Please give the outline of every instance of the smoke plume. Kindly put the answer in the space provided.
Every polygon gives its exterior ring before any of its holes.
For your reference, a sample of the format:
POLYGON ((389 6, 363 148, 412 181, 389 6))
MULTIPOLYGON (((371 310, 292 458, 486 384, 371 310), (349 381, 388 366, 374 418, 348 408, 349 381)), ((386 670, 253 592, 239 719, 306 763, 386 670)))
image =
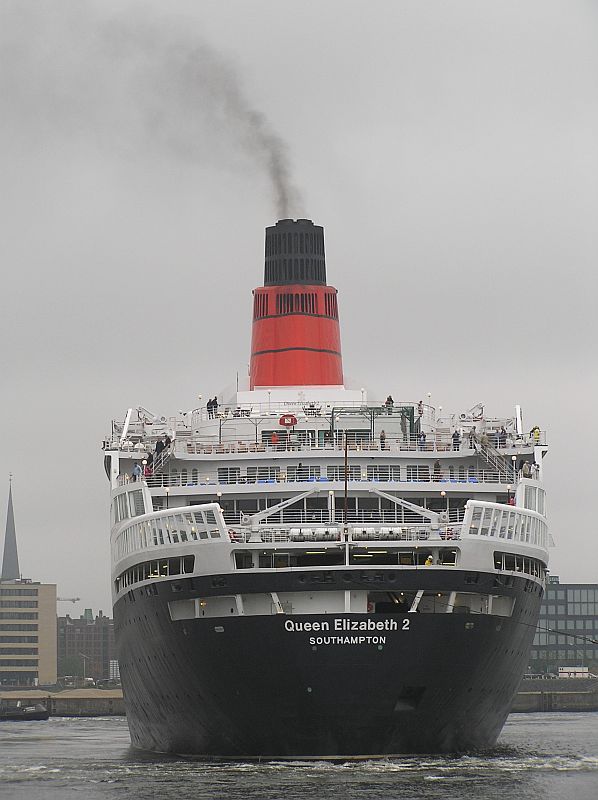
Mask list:
POLYGON ((121 11, 111 16, 91 1, 39 3, 22 0, 3 6, 0 21, 0 112, 4 136, 20 139, 21 146, 60 147, 92 143, 101 150, 134 159, 148 153, 155 158, 172 157, 238 171, 258 168, 268 176, 278 217, 298 215, 302 203, 293 182, 286 144, 272 127, 266 115, 254 107, 243 88, 236 67, 192 29, 197 22, 157 16, 150 10, 138 7, 136 16, 121 11))

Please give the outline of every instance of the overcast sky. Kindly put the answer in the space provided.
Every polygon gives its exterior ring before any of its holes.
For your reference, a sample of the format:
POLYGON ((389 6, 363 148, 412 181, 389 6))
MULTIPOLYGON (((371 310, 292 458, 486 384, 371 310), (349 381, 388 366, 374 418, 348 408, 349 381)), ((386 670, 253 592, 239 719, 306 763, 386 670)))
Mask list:
POLYGON ((248 367, 252 291, 263 279, 263 230, 283 209, 325 225, 329 282, 338 288, 345 373, 374 396, 416 401, 430 391, 433 404, 460 413, 482 400, 491 415, 512 415, 515 403, 523 405, 525 427, 547 428, 551 450, 545 462, 554 548, 550 570, 566 581, 598 581, 598 533, 594 508, 597 411, 598 3, 576 0, 309 1, 260 0, 84 1, 0 1, 0 265, 0 341, 3 431, 0 464, 2 509, 12 474, 21 570, 33 579, 57 583, 60 596, 81 596, 78 606, 60 605, 60 613, 79 613, 86 606, 110 612, 108 489, 99 445, 113 418, 140 404, 167 416, 195 406, 198 394, 213 395, 248 367))

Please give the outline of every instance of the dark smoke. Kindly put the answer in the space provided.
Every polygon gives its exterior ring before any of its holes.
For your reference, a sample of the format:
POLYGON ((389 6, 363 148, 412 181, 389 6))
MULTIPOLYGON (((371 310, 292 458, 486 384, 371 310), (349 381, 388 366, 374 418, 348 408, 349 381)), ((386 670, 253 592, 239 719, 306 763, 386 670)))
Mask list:
POLYGON ((4 135, 21 141, 22 146, 64 147, 75 142, 92 143, 100 149, 136 159, 147 152, 156 157, 173 157, 239 171, 255 165, 268 175, 278 216, 299 215, 302 200, 293 182, 286 143, 275 132, 266 116, 249 102, 235 67, 197 34, 189 20, 157 17, 150 9, 138 7, 136 16, 121 12, 110 17, 99 4, 82 0, 74 2, 54 0, 46 5, 22 0, 3 6, 0 15, 0 110, 4 135))

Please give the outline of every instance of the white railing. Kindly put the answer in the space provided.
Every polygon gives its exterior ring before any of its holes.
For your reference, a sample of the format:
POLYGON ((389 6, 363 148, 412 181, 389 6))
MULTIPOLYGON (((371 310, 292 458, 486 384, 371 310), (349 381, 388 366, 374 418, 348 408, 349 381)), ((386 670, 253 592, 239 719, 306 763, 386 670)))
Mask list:
MULTIPOLYGON (((182 487, 256 485, 261 488, 271 485, 289 484, 307 489, 311 483, 315 486, 337 482, 344 482, 344 468, 332 466, 330 476, 324 475, 298 478, 283 470, 275 472, 275 467, 265 467, 268 472, 253 474, 228 472, 224 475, 195 468, 173 470, 146 477, 147 484, 151 487, 182 487)), ((488 484, 512 485, 516 482, 512 473, 499 473, 490 468, 484 469, 464 468, 461 473, 457 467, 452 473, 444 469, 439 473, 427 466, 415 465, 408 471, 405 466, 393 465, 387 474, 378 470, 373 473, 368 472, 367 465, 362 469, 358 467, 353 471, 349 467, 349 482, 354 490, 358 485, 401 484, 432 484, 440 490, 481 483, 488 484)), ((128 477, 120 476, 125 483, 128 477)))
MULTIPOLYGON (((334 511, 319 509, 303 511, 287 508, 271 516, 260 524, 308 525, 332 525, 344 523, 344 510, 338 506, 334 511)), ((403 511, 399 505, 394 508, 376 511, 362 510, 347 510, 347 524, 359 526, 380 525, 393 526, 407 524, 422 523, 424 518, 408 510, 403 511)), ((243 512, 223 510, 223 517, 228 526, 239 525, 246 516, 243 512)), ((451 509, 448 513, 448 523, 459 523, 464 520, 465 509, 451 509)), ((337 498, 338 505, 342 507, 342 498, 337 498)))
POLYGON ((403 525, 387 526, 349 526, 345 539, 342 526, 337 525, 317 526, 296 528, 290 527, 262 526, 253 530, 229 528, 229 539, 235 543, 269 543, 316 542, 320 543, 346 541, 350 542, 377 541, 383 542, 394 541, 416 542, 425 541, 449 541, 461 539, 461 525, 450 525, 436 526, 432 524, 420 525, 409 526, 403 525))
MULTIPOLYGON (((181 440, 176 442, 176 455, 182 457, 193 455, 222 455, 231 454, 330 451, 344 452, 344 438, 337 434, 336 440, 314 441, 309 437, 301 437, 300 431, 293 439, 288 439, 282 433, 280 443, 273 444, 269 441, 256 441, 251 438, 235 438, 231 441, 222 436, 222 442, 217 443, 210 439, 181 440)), ((351 436, 347 449, 351 455, 361 452, 401 453, 412 452, 432 453, 463 452, 477 453, 476 448, 467 438, 455 445, 450 435, 427 433, 425 441, 415 437, 387 436, 382 442, 378 436, 374 439, 364 438, 360 441, 351 436)), ((506 448, 529 447, 533 445, 533 439, 529 437, 509 437, 506 442, 506 448)))
POLYGON ((214 502, 180 509, 168 509, 134 517, 113 532, 113 561, 117 561, 132 553, 155 546, 159 546, 204 540, 228 538, 228 534, 220 506, 214 502))
POLYGON ((328 418, 340 409, 369 413, 373 412, 378 415, 387 416, 393 415, 399 418, 403 409, 413 410, 415 420, 424 415, 428 420, 435 419, 435 408, 426 404, 421 405, 422 414, 418 410, 419 406, 418 402, 408 401, 395 401, 392 406, 387 406, 384 400, 351 401, 340 398, 331 401, 321 400, 311 400, 299 401, 295 398, 289 401, 284 401, 277 398, 267 402, 236 405, 232 404, 219 404, 216 411, 209 412, 206 406, 193 410, 193 423, 200 422, 210 419, 225 419, 249 417, 254 418, 278 418, 283 415, 294 414, 297 418, 324 417, 328 418))
MULTIPOLYGON (((255 435, 238 440, 236 435, 230 437, 227 422, 250 420, 251 431, 269 426, 280 431, 284 439, 285 431, 277 425, 279 417, 292 412, 298 418, 299 426, 295 433, 311 421, 331 422, 333 410, 338 412, 339 404, 308 402, 279 403, 275 404, 253 404, 249 406, 220 406, 215 415, 209 415, 206 408, 197 409, 179 418, 172 417, 155 425, 140 421, 130 422, 123 439, 124 423, 114 421, 112 433, 103 440, 103 449, 120 449, 124 452, 152 451, 157 439, 168 431, 184 445, 192 438, 193 453, 201 454, 203 447, 224 445, 230 448, 239 444, 247 446, 260 446, 263 442, 255 443, 255 435), (218 445, 213 438, 198 438, 195 433, 205 421, 218 423, 218 445)), ((402 408, 413 408, 415 425, 421 424, 426 434, 426 444, 418 442, 418 435, 407 426, 407 437, 396 435, 396 446, 402 449, 422 449, 439 452, 453 447, 452 432, 457 429, 462 431, 461 450, 470 448, 468 433, 474 425, 483 444, 487 443, 497 448, 542 445, 546 445, 546 432, 539 430, 521 435, 513 433, 513 419, 483 420, 452 418, 436 419, 434 408, 423 405, 423 414, 419 416, 417 403, 395 403, 391 411, 381 402, 346 402, 341 406, 357 413, 362 409, 367 418, 376 419, 376 436, 370 446, 379 447, 379 432, 387 423, 392 429, 386 445, 392 448, 394 433, 400 425, 402 408), (506 438, 499 436, 499 431, 506 426, 508 431, 506 438), (442 429, 440 433, 435 433, 436 428, 442 429)), ((310 449, 316 446, 302 443, 292 446, 298 449, 310 449)), ((342 425, 336 427, 336 433, 342 435, 342 425)), ((345 445, 336 443, 336 447, 345 445)))
POLYGON ((225 524, 215 503, 180 510, 168 510, 132 519, 119 530, 114 539, 113 552, 113 561, 117 562, 123 558, 136 552, 147 551, 155 547, 163 550, 170 545, 217 540, 235 543, 331 542, 394 541, 416 542, 423 541, 446 541, 459 540, 463 529, 460 524, 448 524, 423 523, 408 525, 352 525, 348 527, 346 536, 340 532, 345 528, 339 524, 293 526, 261 525, 253 529, 225 524))
POLYGON ((471 500, 468 503, 463 525, 463 534, 469 536, 488 537, 540 547, 547 551, 550 543, 547 524, 545 518, 537 512, 518 507, 494 503, 471 500))

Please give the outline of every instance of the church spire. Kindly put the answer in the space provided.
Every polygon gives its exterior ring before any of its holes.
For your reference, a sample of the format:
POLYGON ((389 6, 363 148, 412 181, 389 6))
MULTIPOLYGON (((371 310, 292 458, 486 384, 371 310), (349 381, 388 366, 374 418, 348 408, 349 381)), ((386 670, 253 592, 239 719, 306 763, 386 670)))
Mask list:
POLYGON ((12 497, 12 476, 10 476, 9 494, 3 556, 0 580, 3 582, 7 581, 18 580, 20 576, 14 516, 12 497))

